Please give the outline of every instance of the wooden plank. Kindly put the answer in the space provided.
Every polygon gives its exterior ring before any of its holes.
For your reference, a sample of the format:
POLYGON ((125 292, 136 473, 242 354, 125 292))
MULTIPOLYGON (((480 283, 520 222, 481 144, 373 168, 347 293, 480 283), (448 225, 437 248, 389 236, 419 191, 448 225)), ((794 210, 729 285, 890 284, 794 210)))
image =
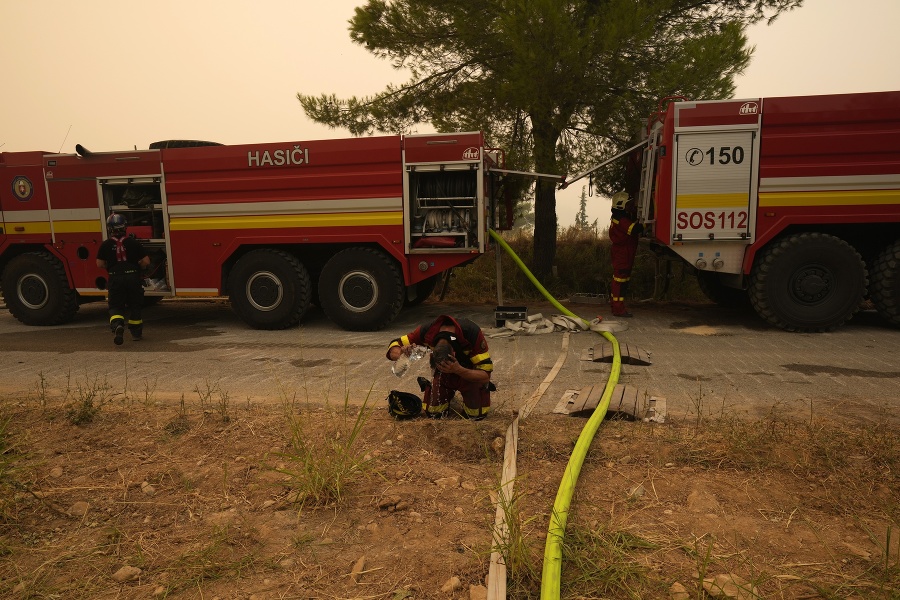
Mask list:
POLYGON ((561 398, 552 412, 556 414, 561 414, 568 415, 570 411, 570 407, 574 404, 575 400, 579 394, 581 390, 566 390, 566 391, 561 398))
POLYGON ((580 390, 578 394, 573 400, 572 404, 568 408, 568 414, 573 414, 583 411, 586 402, 590 396, 594 386, 588 386, 580 390))
POLYGON ((517 476, 517 469, 516 462, 518 439, 518 426, 519 418, 515 417, 507 431, 500 491, 496 502, 495 522, 487 583, 488 590, 487 595, 487 600, 505 600, 507 593, 507 568, 498 549, 509 545, 509 529, 506 517, 513 499, 515 480, 517 476))
POLYGON ((592 388, 589 395, 585 400, 584 404, 578 412, 588 411, 591 413, 597 408, 601 400, 606 387, 598 385, 592 388))
POLYGON ((619 384, 614 391, 613 397, 617 400, 614 404, 611 400, 608 412, 608 418, 616 420, 636 420, 643 417, 638 415, 639 409, 638 403, 640 395, 639 390, 632 386, 619 384))

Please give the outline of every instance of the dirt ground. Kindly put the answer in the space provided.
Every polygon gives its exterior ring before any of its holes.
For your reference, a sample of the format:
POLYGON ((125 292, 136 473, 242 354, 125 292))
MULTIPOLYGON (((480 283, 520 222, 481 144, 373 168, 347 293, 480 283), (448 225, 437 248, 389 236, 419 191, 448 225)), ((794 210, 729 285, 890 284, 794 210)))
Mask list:
MULTIPOLYGON (((192 398, 178 402, 88 394, 3 399, 0 548, 0 596, 7 598, 144 598, 265 599, 306 598, 484 598, 507 427, 515 415, 501 410, 480 423, 459 419, 394 421, 382 398, 367 408, 232 404, 192 398)), ((740 587, 730 598, 900 598, 900 443, 895 429, 840 423, 784 421, 774 416, 753 422, 696 417, 663 424, 605 421, 595 438, 581 472, 567 525, 562 576, 562 598, 698 598, 724 594, 708 582, 730 576, 740 587)), ((509 565, 508 598, 538 598, 549 514, 570 454, 587 420, 559 415, 530 417, 520 423, 515 494, 506 511, 513 533, 503 549, 509 565)))

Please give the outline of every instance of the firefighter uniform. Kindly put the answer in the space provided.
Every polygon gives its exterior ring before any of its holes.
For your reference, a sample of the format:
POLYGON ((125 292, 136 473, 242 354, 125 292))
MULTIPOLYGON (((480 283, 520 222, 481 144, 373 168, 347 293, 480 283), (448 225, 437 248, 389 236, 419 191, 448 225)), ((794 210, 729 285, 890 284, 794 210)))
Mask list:
POLYGON ((125 315, 128 314, 127 326, 134 340, 142 339, 142 311, 144 295, 140 263, 147 258, 147 254, 141 242, 127 234, 115 234, 103 242, 98 249, 97 259, 105 261, 109 276, 108 289, 108 301, 111 329, 116 336, 115 340, 116 344, 121 344, 121 331, 118 329, 126 324, 125 315))
MULTIPOLYGON (((456 319, 442 314, 434 320, 418 327, 412 332, 391 341, 388 350, 388 358, 393 347, 397 346, 401 347, 415 344, 433 349, 441 338, 448 340, 453 348, 456 359, 461 366, 468 369, 479 369, 489 374, 494 370, 486 340, 480 328, 471 320, 463 318, 456 319)), ((464 417, 474 419, 483 419, 490 409, 490 392, 495 388, 490 381, 484 383, 469 381, 456 374, 442 373, 437 369, 432 355, 430 359, 432 371, 432 382, 423 386, 425 411, 428 416, 438 418, 448 410, 450 402, 455 392, 460 391, 464 406, 464 417)))
POLYGON ((611 286, 611 303, 612 315, 620 317, 630 317, 634 316, 625 308, 625 296, 629 284, 638 244, 638 239, 643 230, 643 226, 635 221, 631 211, 632 201, 626 196, 620 196, 621 192, 613 197, 612 216, 609 231, 609 236, 612 243, 611 250, 611 258, 613 270, 613 278, 611 286))

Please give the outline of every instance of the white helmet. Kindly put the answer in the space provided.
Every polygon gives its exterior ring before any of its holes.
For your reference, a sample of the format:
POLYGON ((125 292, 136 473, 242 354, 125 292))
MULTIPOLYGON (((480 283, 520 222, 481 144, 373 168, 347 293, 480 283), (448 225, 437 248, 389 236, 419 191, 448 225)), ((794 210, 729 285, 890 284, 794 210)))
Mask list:
POLYGON ((630 200, 629 194, 625 191, 621 191, 616 193, 612 197, 612 209, 623 210, 627 207, 626 206, 630 200))

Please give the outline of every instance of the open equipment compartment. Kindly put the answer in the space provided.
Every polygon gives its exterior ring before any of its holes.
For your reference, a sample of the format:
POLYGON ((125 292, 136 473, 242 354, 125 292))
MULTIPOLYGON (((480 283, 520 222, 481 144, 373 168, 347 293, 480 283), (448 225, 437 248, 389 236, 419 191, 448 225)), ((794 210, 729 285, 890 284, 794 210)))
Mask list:
MULTIPOLYGON (((127 220, 127 233, 141 240, 151 261, 144 275, 145 293, 162 292, 169 292, 165 226, 163 216, 163 193, 160 177, 133 177, 99 179, 105 220, 112 213, 122 214, 127 220)), ((108 235, 104 230, 104 238, 108 235)))

